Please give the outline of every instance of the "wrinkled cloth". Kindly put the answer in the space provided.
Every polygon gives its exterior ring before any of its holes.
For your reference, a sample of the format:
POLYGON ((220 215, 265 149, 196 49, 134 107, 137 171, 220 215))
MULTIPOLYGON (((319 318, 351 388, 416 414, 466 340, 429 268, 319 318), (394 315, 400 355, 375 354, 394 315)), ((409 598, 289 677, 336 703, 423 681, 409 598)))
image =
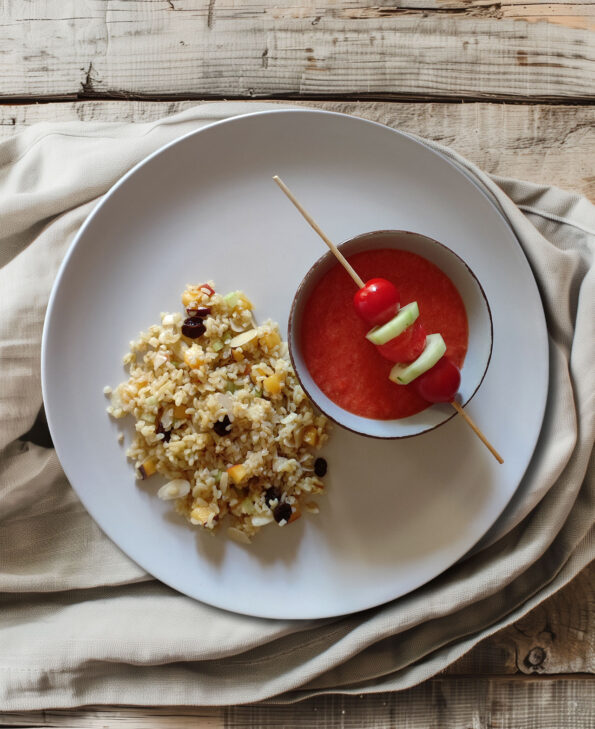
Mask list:
POLYGON ((81 223, 109 188, 131 167, 163 144, 213 121, 270 106, 232 102, 201 105, 157 122, 137 124, 79 122, 35 125, 0 145, 0 582, 0 709, 13 711, 96 704, 173 705, 227 705, 266 700, 286 703, 323 692, 360 692, 405 689, 438 673, 485 637, 516 620, 568 582, 594 557, 595 482, 593 475, 595 348, 595 208, 587 200, 555 188, 488 176, 451 150, 421 140, 456 163, 497 202, 519 239, 537 280, 547 318, 550 348, 550 386, 543 428, 530 467, 504 514, 472 553, 428 584, 394 602, 353 615, 318 621, 274 621, 232 614, 182 596, 147 575, 101 532, 79 501, 62 472, 54 450, 23 440, 41 409, 40 344, 46 305, 57 270, 81 223))

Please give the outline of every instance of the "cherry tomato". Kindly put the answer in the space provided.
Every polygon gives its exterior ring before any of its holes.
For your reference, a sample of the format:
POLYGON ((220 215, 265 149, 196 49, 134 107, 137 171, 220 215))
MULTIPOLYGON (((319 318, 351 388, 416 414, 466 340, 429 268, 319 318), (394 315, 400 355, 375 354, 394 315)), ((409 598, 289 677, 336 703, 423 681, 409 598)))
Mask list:
POLYGON ((426 400, 433 403, 440 402, 452 402, 459 388, 461 378, 459 369, 444 355, 434 366, 414 380, 411 384, 415 391, 426 400))
POLYGON ((426 332, 421 322, 417 320, 403 332, 383 345, 379 345, 377 348, 380 354, 391 361, 404 363, 411 362, 419 357, 425 346, 426 332))
POLYGON ((373 326, 384 324, 397 314, 400 306, 400 297, 398 289, 388 280, 380 278, 375 278, 366 282, 364 286, 356 292, 353 302, 356 312, 364 321, 373 326))

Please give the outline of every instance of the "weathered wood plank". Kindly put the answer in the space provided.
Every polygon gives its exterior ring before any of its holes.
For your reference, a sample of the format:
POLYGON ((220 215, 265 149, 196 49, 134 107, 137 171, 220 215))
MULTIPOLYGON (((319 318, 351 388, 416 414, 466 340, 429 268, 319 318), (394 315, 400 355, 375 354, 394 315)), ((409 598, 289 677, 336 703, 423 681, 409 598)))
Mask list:
POLYGON ((423 729, 430 727, 438 729, 537 729, 592 729, 592 708, 595 697, 595 681, 588 680, 550 679, 543 680, 493 679, 434 679, 408 691, 359 697, 327 696, 307 702, 297 710, 293 707, 241 707, 228 709, 225 714, 225 728, 257 727, 263 729, 282 726, 288 729, 300 729, 314 726, 318 729, 423 729))
POLYGON ((237 3, 233 0, 94 0, 84 3, 31 0, 27 3, 4 0, 0 28, 0 97, 95 96, 157 96, 236 97, 360 95, 465 98, 595 99, 595 46, 591 26, 593 3, 545 4, 451 0, 407 0, 401 5, 386 1, 373 6, 354 2, 257 2, 237 3))
POLYGON ((92 707, 76 710, 52 710, 40 712, 0 714, 0 726, 23 727, 55 727, 74 729, 93 729, 107 726, 129 729, 265 729, 282 726, 286 729, 376 729, 426 729, 430 727, 454 729, 573 729, 593 729, 592 710, 595 700, 595 681, 589 678, 493 679, 439 678, 403 692, 356 696, 324 696, 287 706, 250 706, 219 709, 181 707, 159 708, 92 707))
MULTIPOLYGON (((543 674, 595 673, 595 562, 581 572, 572 582, 529 613, 526 617, 483 641, 467 654, 449 667, 445 673, 450 675, 543 674)), ((595 721, 595 704, 593 714, 595 721)))
MULTIPOLYGON (((467 104, 358 102, 308 102, 308 106, 354 114, 429 138, 452 147, 487 171, 499 175, 516 177, 544 184, 553 184, 579 192, 595 200, 595 179, 592 162, 595 145, 595 108, 583 106, 515 105, 476 103, 467 104)), ((0 140, 30 124, 45 120, 150 121, 193 106, 197 102, 105 102, 96 101, 33 105, 0 105, 0 140)))
POLYGON ((114 727, 125 729, 180 729, 188 727, 195 729, 225 729, 225 710, 221 708, 161 707, 143 708, 107 706, 105 707, 85 707, 73 710, 62 710, 58 709, 33 712, 0 713, 0 727, 60 727, 60 729, 102 729, 114 727))

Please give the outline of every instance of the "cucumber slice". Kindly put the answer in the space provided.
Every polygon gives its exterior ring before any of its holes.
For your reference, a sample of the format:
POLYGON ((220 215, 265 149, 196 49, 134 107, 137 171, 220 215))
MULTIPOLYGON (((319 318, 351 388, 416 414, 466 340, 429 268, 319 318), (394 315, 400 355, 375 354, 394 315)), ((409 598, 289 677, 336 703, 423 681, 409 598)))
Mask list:
POLYGON ((389 379, 395 383, 404 385, 408 384, 435 365, 438 361, 446 352, 446 345, 440 333, 427 335, 425 348, 419 357, 411 363, 407 364, 397 364, 390 370, 389 379))
POLYGON ((365 336, 369 341, 376 345, 382 345, 403 333, 419 316, 418 302, 414 301, 402 307, 395 317, 383 325, 374 328, 365 336))
POLYGON ((229 309, 233 309, 237 306, 239 299, 238 292, 230 292, 223 297, 223 299, 229 309))

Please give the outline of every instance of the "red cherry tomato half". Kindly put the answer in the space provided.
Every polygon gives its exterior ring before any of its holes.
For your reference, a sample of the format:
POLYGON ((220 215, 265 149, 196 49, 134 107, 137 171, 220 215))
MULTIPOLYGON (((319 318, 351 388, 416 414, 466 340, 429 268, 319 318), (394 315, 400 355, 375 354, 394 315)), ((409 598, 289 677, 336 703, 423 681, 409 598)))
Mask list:
POLYGON ((422 352, 425 346, 426 336, 426 332, 421 322, 417 320, 403 332, 398 336, 383 345, 379 345, 377 348, 380 354, 390 361, 404 363, 414 361, 422 352))
POLYGON ((459 388, 461 377, 459 369, 444 355, 434 366, 414 380, 411 384, 415 391, 426 400, 433 403, 440 402, 452 402, 459 388))
POLYGON ((375 278, 366 282, 364 286, 355 293, 353 303, 357 314, 370 325, 375 326, 383 324, 390 320, 398 312, 400 305, 400 295, 398 290, 390 281, 380 278, 375 278))

